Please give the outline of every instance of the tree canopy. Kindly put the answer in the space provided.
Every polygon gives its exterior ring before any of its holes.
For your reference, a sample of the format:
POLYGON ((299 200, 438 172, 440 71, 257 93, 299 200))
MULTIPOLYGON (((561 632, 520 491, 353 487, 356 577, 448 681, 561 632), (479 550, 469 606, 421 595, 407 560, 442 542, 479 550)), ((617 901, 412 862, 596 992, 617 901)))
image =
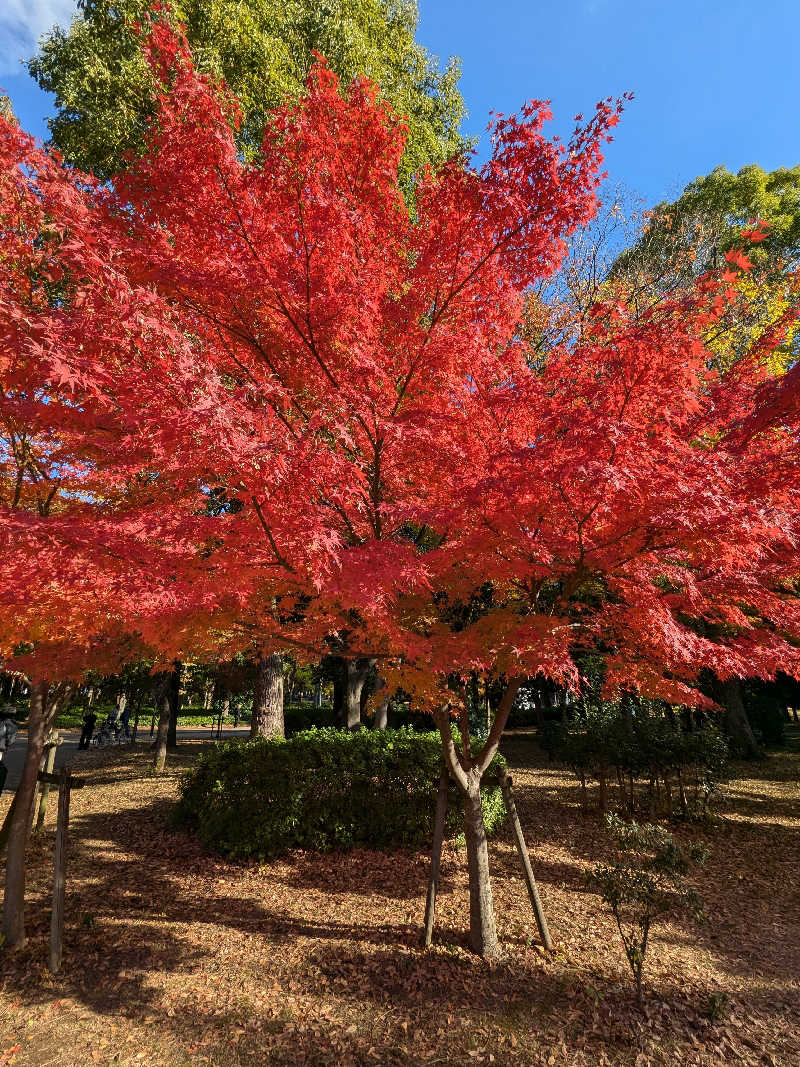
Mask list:
MULTIPOLYGON (((749 244, 746 251, 754 269, 739 281, 740 300, 733 302, 709 339, 711 350, 722 366, 727 366, 800 303, 800 166, 767 172, 753 164, 733 174, 721 166, 691 182, 676 201, 660 203, 649 214, 638 240, 618 257, 610 275, 619 281, 624 279, 647 292, 669 291, 692 285, 703 272, 724 268, 726 253, 742 249, 742 234, 758 219, 763 225, 763 236, 757 244, 749 244)), ((778 374, 794 361, 796 328, 790 329, 781 345, 771 350, 771 366, 778 374)))
POLYGON ((160 24, 150 62, 175 76, 143 156, 108 189, 67 175, 6 126, 7 231, 18 243, 6 262, 9 373, 27 376, 29 391, 10 388, 4 403, 51 459, 52 510, 19 505, 40 492, 33 468, 10 457, 7 596, 27 595, 39 574, 44 615, 48 596, 86 588, 84 564, 105 569, 89 596, 97 626, 110 610, 172 658, 212 627, 232 643, 287 641, 317 657, 332 635, 355 655, 377 656, 429 705, 437 704, 452 672, 542 673, 570 681, 573 636, 584 629, 621 657, 609 678, 686 702, 704 699, 690 685, 703 664, 728 675, 749 669, 766 676, 795 656, 782 628, 793 628, 791 427, 797 411, 759 363, 764 341, 727 376, 710 366, 703 333, 722 315, 744 257, 733 253, 721 283, 702 280, 694 294, 633 317, 620 305, 597 303, 582 344, 532 366, 518 331, 525 291, 556 268, 566 235, 592 214, 602 140, 618 113, 606 102, 564 150, 542 136, 547 110, 537 103, 496 125, 494 157, 478 172, 454 163, 421 181, 414 220, 403 210, 398 181, 404 129, 366 83, 355 83, 343 99, 335 75, 319 65, 303 102, 284 106, 270 125, 258 168, 241 161, 229 120, 235 101, 194 71, 186 44, 160 24), (239 504, 214 515, 202 504, 212 489, 239 504), (753 600, 742 610, 744 573, 751 574, 753 600), (456 606, 483 602, 465 617, 456 606))
MULTIPOLYGON (((321 4, 306 0, 247 0, 168 0, 161 8, 183 25, 198 70, 225 81, 236 96, 243 116, 237 144, 245 153, 257 153, 270 113, 287 98, 301 95, 316 52, 324 56, 346 88, 355 77, 367 77, 376 83, 397 114, 404 117, 409 130, 402 170, 405 182, 425 164, 438 165, 463 147, 458 129, 465 110, 458 88, 459 64, 452 58, 444 69, 414 40, 418 14, 413 0, 328 0, 321 4)), ((122 168, 127 153, 140 151, 148 123, 155 114, 158 87, 142 50, 138 26, 148 18, 149 0, 79 0, 79 14, 66 31, 56 27, 42 42, 39 53, 29 62, 29 70, 42 88, 55 93, 57 113, 49 122, 52 142, 72 165, 106 179, 122 168)))
MULTIPOLYGON (((30 676, 45 680, 149 649, 162 665, 212 649, 220 656, 288 647, 314 661, 330 650, 376 660, 388 686, 400 686, 435 717, 450 773, 463 795, 472 886, 472 946, 488 956, 497 954, 479 790, 523 678, 540 675, 577 689, 576 649, 602 648, 609 695, 627 689, 682 704, 709 704, 696 682, 703 667, 724 678, 800 672, 797 545, 800 489, 796 450, 800 404, 793 370, 777 383, 763 359, 783 336, 768 330, 724 369, 706 344, 751 266, 739 248, 726 252, 725 269, 642 309, 609 297, 594 301, 579 339, 533 360, 521 326, 526 294, 558 269, 568 236, 593 216, 605 141, 623 106, 606 99, 565 144, 544 135, 550 109, 536 100, 494 124, 492 157, 478 170, 456 158, 419 176, 414 214, 405 209, 400 182, 406 127, 371 83, 356 79, 346 91, 322 60, 312 70, 306 94, 274 112, 256 160, 244 160, 235 136, 239 105, 225 85, 198 74, 186 39, 158 20, 142 50, 155 78, 168 83, 140 154, 110 185, 69 170, 10 123, 1 120, 0 203, 5 254, 0 264, 3 449, 0 655, 9 656, 25 641, 30 676), (495 721, 480 751, 471 750, 465 684, 476 671, 501 690, 495 721), (461 749, 451 735, 451 714, 460 721, 461 749)), ((755 226, 740 237, 756 245, 763 234, 755 226)))
POLYGON ((800 166, 767 172, 757 165, 749 165, 732 174, 723 165, 689 183, 677 200, 658 204, 650 213, 643 236, 619 258, 620 266, 640 256, 655 264, 663 264, 663 275, 682 274, 694 277, 706 270, 721 266, 724 253, 738 246, 740 235, 757 219, 766 224, 766 237, 752 253, 755 264, 796 261, 800 253, 800 166))

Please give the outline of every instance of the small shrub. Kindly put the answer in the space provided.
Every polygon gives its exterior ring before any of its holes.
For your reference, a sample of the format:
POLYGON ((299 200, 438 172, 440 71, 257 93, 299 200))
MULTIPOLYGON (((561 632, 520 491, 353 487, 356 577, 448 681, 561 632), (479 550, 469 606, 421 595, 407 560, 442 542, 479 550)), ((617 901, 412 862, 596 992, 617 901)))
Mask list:
POLYGON ((728 995, 724 992, 719 993, 713 993, 709 994, 706 1008, 706 1014, 709 1019, 714 1022, 718 1022, 724 1017, 728 1004, 728 995))
POLYGON ((613 911, 636 987, 638 1001, 642 1000, 642 975, 652 924, 668 914, 691 913, 699 922, 702 916, 701 902, 696 893, 686 885, 685 876, 693 863, 703 864, 708 854, 704 846, 693 845, 685 852, 669 832, 658 826, 624 821, 613 815, 608 815, 606 821, 617 843, 617 862, 612 866, 599 864, 589 876, 589 881, 613 911))
MULTIPOLYGON (((419 846, 430 839, 442 749, 438 733, 423 734, 408 730, 344 732, 332 729, 311 730, 286 739, 234 740, 206 750, 183 780, 175 819, 194 830, 206 846, 236 858, 266 858, 294 847, 322 850, 357 846, 419 846)), ((483 789, 485 820, 488 834, 497 828, 505 815, 500 789, 494 784, 483 789)), ((454 789, 451 796, 446 832, 453 839, 462 827, 462 806, 454 789)), ((498 756, 493 765, 495 772, 502 758, 498 756)))

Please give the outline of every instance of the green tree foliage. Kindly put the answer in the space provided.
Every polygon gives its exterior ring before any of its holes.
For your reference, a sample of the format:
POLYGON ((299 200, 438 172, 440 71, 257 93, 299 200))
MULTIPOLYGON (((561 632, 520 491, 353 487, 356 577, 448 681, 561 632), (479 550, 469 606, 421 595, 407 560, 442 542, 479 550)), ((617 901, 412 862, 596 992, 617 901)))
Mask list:
MULTIPOLYGON (((366 76, 375 81, 395 111, 407 118, 409 132, 404 167, 405 180, 426 163, 436 165, 463 147, 458 131, 465 107, 458 89, 459 63, 452 58, 444 70, 415 40, 417 7, 413 0, 231 0, 165 0, 173 19, 184 25, 196 66, 205 73, 224 78, 239 100, 244 118, 239 144, 246 155, 257 152, 269 113, 287 97, 302 93, 314 51, 323 54, 346 88, 355 76, 366 76)), ((52 140, 70 163, 107 179, 119 170, 126 154, 140 149, 145 125, 154 112, 155 86, 136 27, 147 15, 149 0, 79 0, 79 13, 68 30, 56 28, 43 40, 39 52, 29 63, 30 72, 42 88, 56 94, 57 113, 49 123, 52 140)))
POLYGON ((675 284, 710 269, 724 266, 724 252, 740 246, 742 233, 749 228, 753 219, 760 219, 767 224, 768 236, 748 254, 757 266, 795 261, 800 253, 800 166, 767 172, 755 164, 742 168, 736 175, 721 166, 691 182, 676 201, 659 203, 653 210, 639 240, 617 260, 617 268, 622 269, 635 262, 645 262, 655 277, 675 284))
MULTIPOLYGON (((700 274, 726 268, 725 255, 743 249, 753 266, 752 272, 741 276, 735 284, 740 296, 720 320, 708 342, 723 367, 729 365, 753 345, 792 308, 800 305, 800 166, 767 172, 752 164, 733 174, 721 166, 691 182, 676 201, 658 204, 648 218, 637 241, 617 258, 610 276, 630 289, 637 299, 646 303, 663 293, 693 285, 700 274), (754 245, 745 236, 756 219, 765 224, 765 238, 754 245)), ((779 374, 796 356, 797 325, 788 328, 785 344, 770 355, 770 365, 779 374)))
POLYGON ((16 121, 11 103, 7 95, 0 91, 0 116, 9 121, 16 121))

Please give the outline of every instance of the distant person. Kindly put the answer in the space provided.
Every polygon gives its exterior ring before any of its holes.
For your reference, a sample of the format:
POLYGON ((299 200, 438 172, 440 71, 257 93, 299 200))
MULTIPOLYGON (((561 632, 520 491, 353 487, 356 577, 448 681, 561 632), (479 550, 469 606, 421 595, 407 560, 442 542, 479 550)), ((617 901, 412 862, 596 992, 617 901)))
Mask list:
POLYGON ((126 704, 126 707, 121 716, 120 721, 121 730, 125 738, 129 738, 130 734, 129 725, 130 711, 126 704))
POLYGON ((18 730, 14 717, 18 710, 11 705, 0 711, 0 794, 2 792, 8 772, 4 759, 5 754, 15 741, 18 730))
POLYGON ((93 710, 89 708, 83 718, 83 727, 78 749, 88 749, 92 738, 97 720, 97 717, 93 710))

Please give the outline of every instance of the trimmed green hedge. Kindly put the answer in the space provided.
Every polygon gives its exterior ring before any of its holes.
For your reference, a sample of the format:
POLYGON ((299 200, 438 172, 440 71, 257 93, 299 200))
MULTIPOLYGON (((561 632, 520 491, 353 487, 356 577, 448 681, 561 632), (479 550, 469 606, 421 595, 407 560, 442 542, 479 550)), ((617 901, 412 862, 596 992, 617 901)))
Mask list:
MULTIPOLYGON (((440 769, 440 740, 437 733, 418 734, 410 730, 362 731, 349 732, 320 728, 285 739, 234 740, 206 750, 182 781, 180 798, 175 812, 176 820, 196 832, 206 846, 236 858, 267 858, 291 848, 326 850, 357 846, 420 846, 430 841, 440 769)), ((482 790, 487 834, 496 831, 506 813, 495 776, 493 785, 482 790)), ((462 807, 454 788, 449 804, 446 832, 448 837, 457 837, 462 827, 462 807)), ((499 754, 487 774, 489 778, 503 760, 499 754)))
MULTIPOLYGON (((177 722, 178 728, 191 728, 205 726, 216 726, 218 720, 216 715, 211 712, 191 714, 179 714, 177 722)), ((232 715, 222 717, 222 722, 223 728, 231 726, 234 720, 232 715)), ((152 710, 148 714, 153 715, 152 710)), ((243 725, 240 719, 240 724, 243 725)))

